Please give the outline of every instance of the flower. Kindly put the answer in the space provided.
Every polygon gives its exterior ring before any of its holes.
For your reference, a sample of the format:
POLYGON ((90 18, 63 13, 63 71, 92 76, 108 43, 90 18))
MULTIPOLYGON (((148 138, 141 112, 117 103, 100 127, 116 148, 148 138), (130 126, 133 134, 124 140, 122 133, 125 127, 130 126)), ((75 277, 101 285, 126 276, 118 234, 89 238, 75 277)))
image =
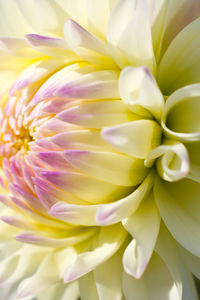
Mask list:
POLYGON ((37 299, 80 299, 173 300, 181 300, 182 296, 197 299, 192 273, 199 278, 200 255, 199 228, 200 162, 199 158, 200 142, 199 126, 200 68, 199 52, 200 4, 194 0, 175 1, 135 0, 74 0, 28 1, 18 0, 11 3, 1 0, 0 78, 1 100, 0 133, 1 177, 1 225, 0 229, 1 245, 0 279, 5 299, 15 297, 16 289, 18 298, 37 295, 37 299))

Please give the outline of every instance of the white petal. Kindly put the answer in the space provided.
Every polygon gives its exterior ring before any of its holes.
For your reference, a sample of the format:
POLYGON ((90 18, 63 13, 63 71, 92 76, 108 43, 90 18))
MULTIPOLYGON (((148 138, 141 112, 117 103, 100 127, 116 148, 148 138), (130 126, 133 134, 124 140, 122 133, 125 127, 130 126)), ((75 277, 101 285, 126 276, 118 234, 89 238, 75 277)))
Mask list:
POLYGON ((127 300, 181 300, 181 297, 178 295, 176 287, 169 271, 166 265, 158 255, 154 253, 147 269, 141 279, 136 279, 132 277, 126 273, 124 273, 123 280, 123 288, 125 296, 127 300))
MULTIPOLYGON (((152 73, 155 73, 155 61, 153 47, 152 43, 151 28, 148 7, 146 0, 141 0, 137 2, 136 7, 122 34, 121 34, 118 46, 123 52, 128 60, 132 65, 138 66, 142 65, 147 66, 152 73), (140 28, 140 30, 137 29, 140 28)), ((125 17, 128 19, 128 16, 125 17)))
POLYGON ((65 11, 61 8, 59 4, 54 1, 42 0, 44 1, 36 0, 28 0, 30 1, 17 0, 18 5, 20 10, 27 22, 33 28, 35 32, 46 35, 51 34, 58 36, 63 36, 63 26, 65 21, 68 16, 65 11))
POLYGON ((83 300, 99 300, 98 293, 97 295, 96 283, 94 278, 94 274, 91 270, 91 272, 83 276, 78 280, 80 292, 81 298, 83 300))
POLYGON ((200 11, 200 5, 199 1, 193 0, 187 1, 189 0, 184 0, 180 1, 176 0, 174 1, 168 1, 166 6, 165 19, 163 31, 164 34, 162 38, 163 38, 162 43, 162 53, 164 53, 171 42, 181 30, 182 30, 189 24, 197 18, 199 17, 200 11))
POLYGON ((137 211, 131 216, 122 221, 123 226, 127 229, 134 239, 127 247, 124 253, 123 262, 125 271, 130 275, 136 278, 140 278, 144 272, 153 252, 159 231, 160 223, 160 217, 152 195, 145 199, 139 207, 137 211))
POLYGON ((175 142, 176 141, 168 141, 162 145, 152 150, 148 155, 144 163, 146 167, 151 167, 156 159, 157 170, 160 176, 164 179, 168 181, 176 181, 181 179, 187 176, 189 172, 190 168, 189 156, 186 148, 183 144, 175 142))
POLYGON ((117 0, 100 0, 102 1, 96 0, 87 0, 88 23, 88 27, 89 31, 103 39, 106 39, 107 25, 108 21, 112 8, 116 1, 117 0))
POLYGON ((160 230, 155 250, 159 255, 165 263, 169 270, 174 283, 173 289, 174 297, 177 297, 177 299, 182 299, 182 281, 180 268, 179 261, 179 257, 176 246, 172 237, 165 226, 164 226, 162 222, 161 225, 160 230))
POLYGON ((122 294, 122 253, 123 249, 120 249, 117 253, 110 258, 110 259, 99 266, 94 270, 94 276, 96 283, 99 300, 111 300, 109 299, 121 300, 122 294))
POLYGON ((64 29, 65 38, 68 44, 74 52, 80 56, 81 58, 86 60, 92 63, 100 65, 101 67, 108 68, 114 68, 115 64, 112 59, 109 53, 106 45, 103 41, 96 37, 91 34, 77 23, 72 20, 68 20, 65 24, 64 29))
POLYGON ((108 24, 107 32, 107 36, 108 44, 109 44, 112 55, 120 67, 124 67, 124 66, 128 65, 128 62, 124 55, 119 49, 118 46, 120 38, 135 10, 136 0, 118 0, 111 13, 108 24))
POLYGON ((20 57, 32 58, 36 58, 41 57, 41 54, 36 51, 29 46, 25 40, 25 39, 20 38, 6 37, 1 37, 0 40, 0 48, 2 51, 7 53, 13 56, 20 57))
POLYGON ((59 6, 60 4, 66 13, 67 11, 68 16, 72 19, 78 23, 83 27, 87 29, 88 29, 88 25, 87 6, 87 0, 73 0, 75 1, 67 0, 56 0, 56 2, 58 2, 59 6))
POLYGON ((177 182, 173 183, 169 183, 165 182, 158 178, 157 178, 155 183, 154 192, 155 199, 160 212, 161 216, 169 230, 175 239, 184 247, 189 251, 195 255, 200 257, 200 232, 199 228, 200 224, 200 209, 199 202, 200 184, 196 182, 187 179, 183 179, 177 182))
POLYGON ((181 257, 185 265, 189 271, 193 274, 199 279, 200 279, 200 258, 196 256, 195 256, 184 248, 180 246, 178 249, 181 257))
POLYGON ((77 61, 79 60, 78 56, 71 51, 71 50, 64 39, 55 38, 42 35, 33 34, 30 34, 26 35, 26 41, 30 44, 32 48, 40 52, 46 54, 44 55, 65 59, 65 63, 69 62, 77 61))
POLYGON ((18 2, 15 0, 10 3, 9 1, 1 0, 0 3, 0 35, 3 36, 18 37, 22 37, 31 30, 29 25, 28 23, 23 16, 18 6, 18 2))
POLYGON ((164 100, 161 92, 160 91, 154 78, 150 72, 146 67, 140 67, 136 68, 132 67, 128 67, 123 69, 120 75, 119 82, 119 92, 123 102, 129 106, 131 110, 140 115, 145 116, 151 117, 152 115, 159 121, 160 121, 162 110, 164 104, 164 100))
POLYGON ((199 70, 200 66, 200 52, 199 54, 200 41, 199 34, 200 18, 198 18, 180 32, 171 43, 164 55, 161 61, 158 71, 158 79, 159 85, 161 89, 165 95, 169 95, 178 88, 187 85, 199 82, 200 78, 199 70))
POLYGON ((64 269, 75 259, 76 255, 75 251, 71 248, 69 248, 56 253, 51 253, 48 255, 46 257, 43 261, 39 266, 36 272, 33 276, 26 279, 21 282, 18 288, 18 297, 22 297, 30 295, 34 295, 56 283, 62 278, 64 269))
POLYGON ((73 263, 66 269, 65 274, 65 279, 64 279, 66 283, 78 278, 86 274, 97 267, 101 263, 102 263, 112 256, 119 248, 123 242, 126 236, 126 232, 121 228, 123 227, 119 224, 111 226, 101 228, 98 238, 96 247, 94 250, 80 254, 77 258, 74 263, 73 263))

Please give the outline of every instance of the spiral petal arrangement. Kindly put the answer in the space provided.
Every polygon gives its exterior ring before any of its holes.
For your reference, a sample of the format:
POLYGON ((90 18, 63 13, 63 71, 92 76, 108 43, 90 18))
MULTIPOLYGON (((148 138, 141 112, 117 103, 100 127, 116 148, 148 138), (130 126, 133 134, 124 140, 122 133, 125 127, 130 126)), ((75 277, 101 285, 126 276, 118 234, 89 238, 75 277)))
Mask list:
POLYGON ((183 300, 198 300, 192 274, 200 279, 200 206, 199 202, 200 192, 200 62, 200 2, 193 0, 176 1, 134 0, 52 0, 36 1, 15 0, 11 2, 0 0, 0 98, 0 150, 1 162, 0 177, 1 193, 0 260, 0 281, 3 300, 22 299, 27 296, 40 300, 96 300, 183 300))

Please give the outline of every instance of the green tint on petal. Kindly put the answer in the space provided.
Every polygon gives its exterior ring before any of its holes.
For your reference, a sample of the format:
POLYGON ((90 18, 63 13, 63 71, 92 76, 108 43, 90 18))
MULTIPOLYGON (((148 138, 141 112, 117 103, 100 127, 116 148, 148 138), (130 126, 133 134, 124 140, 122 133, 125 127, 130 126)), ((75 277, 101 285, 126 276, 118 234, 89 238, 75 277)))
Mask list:
POLYGON ((182 30, 174 39, 171 43, 164 55, 162 59, 158 68, 158 82, 161 89, 165 95, 170 95, 174 91, 179 88, 187 85, 199 82, 200 78, 200 74, 199 70, 200 66, 200 53, 199 49, 200 45, 200 33, 199 29, 200 23, 200 17, 182 30))
POLYGON ((94 277, 94 273, 91 271, 83 276, 78 280, 80 293, 81 297, 82 300, 99 300, 99 298, 97 292, 96 283, 94 277))
POLYGON ((179 140, 186 141, 196 141, 200 139, 200 121, 199 117, 200 113, 200 84, 193 84, 195 85, 190 85, 182 88, 176 91, 171 95, 168 98, 164 107, 162 119, 162 126, 166 134, 171 137, 179 140))
POLYGON ((200 183, 200 142, 192 142, 194 143, 190 143, 186 144, 186 147, 189 154, 190 160, 190 171, 188 175, 186 176, 189 178, 200 183))
POLYGON ((184 262, 185 265, 191 273, 195 275, 199 280, 200 278, 200 258, 194 255, 188 251, 184 248, 180 246, 179 248, 179 252, 181 257, 184 262))
POLYGON ((191 180, 187 179, 183 179, 179 181, 172 183, 168 183, 164 181, 157 177, 154 188, 154 196, 162 218, 168 228, 170 232, 177 241, 190 252, 197 256, 200 256, 200 233, 199 229, 200 221, 200 204, 199 200, 200 188, 200 184, 191 180))
POLYGON ((193 275, 191 274, 189 270, 182 265, 181 272, 183 284, 183 300, 199 300, 199 296, 197 291, 196 286, 193 275))

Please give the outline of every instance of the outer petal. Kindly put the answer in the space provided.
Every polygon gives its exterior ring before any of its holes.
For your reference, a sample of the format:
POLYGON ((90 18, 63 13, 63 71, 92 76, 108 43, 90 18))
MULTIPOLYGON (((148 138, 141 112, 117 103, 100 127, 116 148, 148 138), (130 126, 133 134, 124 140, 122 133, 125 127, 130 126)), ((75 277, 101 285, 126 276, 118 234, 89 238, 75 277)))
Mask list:
POLYGON ((2 36, 23 37, 26 33, 30 32, 30 27, 28 23, 23 16, 18 6, 18 4, 16 0, 12 1, 12 4, 11 3, 7 1, 1 0, 0 3, 0 35, 2 36), (12 5, 12 9, 11 10, 11 5, 12 5), (17 24, 18 26, 15 25, 17 24))
POLYGON ((120 249, 119 251, 108 260, 99 266, 94 270, 94 276, 96 283, 99 300, 111 300, 109 299, 121 300, 122 298, 122 268, 123 270, 122 263, 122 253, 123 249, 120 249))
MULTIPOLYGON (((155 73, 155 67, 154 54, 152 42, 151 29, 148 7, 146 0, 141 0, 136 2, 136 7, 129 20, 121 36, 119 42, 117 46, 121 49, 130 63, 130 64, 138 66, 143 65, 148 67, 151 72, 155 73), (140 30, 137 29, 140 28, 140 30)), ((125 0, 128 1, 130 0, 125 0)), ((112 16, 111 19, 112 21, 112 16)))
POLYGON ((105 40, 106 39, 107 25, 108 21, 112 8, 117 0, 104 0, 100 2, 99 0, 88 0, 87 2, 88 22, 88 27, 89 31, 96 35, 105 40))
POLYGON ((166 12, 164 28, 164 34, 162 42, 162 53, 166 50, 170 43, 176 36, 183 29, 194 20, 199 17, 200 11, 200 5, 199 1, 194 0, 188 1, 187 0, 179 1, 175 0, 177 1, 168 1, 166 9, 166 12))
POLYGON ((54 1, 42 0, 44 1, 32 0, 28 1, 18 0, 17 1, 19 9, 23 15, 27 22, 33 28, 35 32, 46 35, 50 34, 62 36, 63 34, 63 26, 65 21, 68 16, 66 13, 59 4, 54 1))
POLYGON ((200 149, 200 142, 195 142, 197 143, 189 143, 186 145, 188 153, 189 153, 190 161, 190 170, 188 175, 186 176, 189 178, 195 181, 200 182, 200 155, 199 157, 200 149))
POLYGON ((106 227, 101 229, 100 232, 97 243, 97 247, 94 250, 80 254, 75 261, 70 267, 66 269, 65 274, 65 283, 69 282, 82 276, 94 269, 101 263, 102 263, 113 255, 119 248, 123 242, 126 236, 126 234, 120 224, 117 224, 112 226, 106 227))
POLYGON ((157 178, 155 183, 154 192, 156 202, 160 211, 161 216, 169 230, 174 237, 181 245, 187 249, 196 256, 200 256, 200 243, 198 242, 200 239, 199 225, 200 223, 199 214, 200 216, 199 197, 200 187, 199 183, 186 179, 184 179, 175 183, 169 183, 165 182, 158 178, 157 178))
POLYGON ((180 267, 180 263, 178 254, 176 246, 173 239, 162 222, 160 229, 160 231, 156 245, 155 251, 156 251, 165 263, 167 266, 170 272, 174 282, 173 289, 172 287, 171 293, 174 297, 174 299, 182 299, 182 281, 180 267))
POLYGON ((160 64, 158 71, 158 79, 159 85, 165 95, 168 95, 177 89, 183 86, 199 82, 200 79, 199 70, 200 55, 198 50, 200 46, 199 30, 200 18, 198 18, 180 32, 172 42, 163 57, 160 64))
POLYGON ((123 288, 125 296, 127 300, 161 300, 159 299, 166 300, 181 300, 181 298, 178 294, 172 277, 167 267, 162 260, 157 254, 154 254, 146 271, 142 278, 138 280, 125 273, 123 277, 123 288))
POLYGON ((22 281, 19 286, 18 291, 18 297, 22 297, 30 295, 33 295, 38 293, 44 289, 49 287, 55 283, 57 283, 62 277, 63 269, 67 267, 75 258, 76 256, 76 252, 71 248, 69 248, 56 253, 50 253, 43 261, 38 268, 36 272, 33 276, 22 281))
POLYGON ((178 249, 181 257, 185 265, 191 273, 195 275, 199 280, 200 278, 200 258, 196 256, 193 255, 184 248, 180 246, 178 249))
POLYGON ((89 273, 88 273, 80 278, 79 279, 78 281, 79 285, 80 292, 81 298, 83 300, 99 300, 99 298, 97 292, 96 283, 94 279, 94 275, 92 271, 89 273))
POLYGON ((128 274, 136 278, 140 278, 143 274, 147 265, 148 264, 154 249, 157 237, 159 232, 160 222, 160 217, 156 206, 154 202, 153 195, 152 195, 147 199, 145 199, 136 212, 131 216, 122 221, 123 226, 127 229, 134 239, 125 250, 123 258, 123 262, 125 270, 128 274))

